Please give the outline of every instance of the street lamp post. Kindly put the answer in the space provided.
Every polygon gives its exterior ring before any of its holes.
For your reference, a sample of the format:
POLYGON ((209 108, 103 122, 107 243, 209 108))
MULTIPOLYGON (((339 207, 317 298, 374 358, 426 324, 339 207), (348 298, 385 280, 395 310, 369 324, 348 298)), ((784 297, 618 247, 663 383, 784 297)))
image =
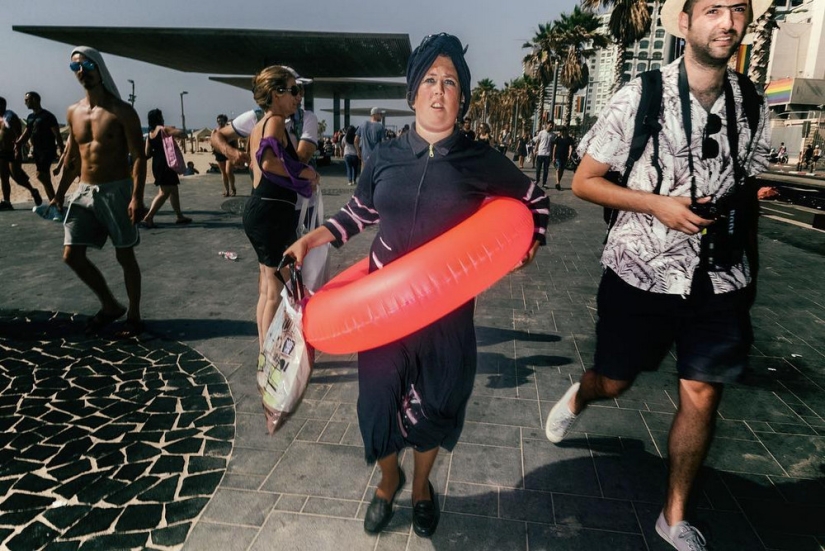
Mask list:
POLYGON ((131 79, 128 79, 128 81, 131 85, 131 93, 129 96, 129 100, 133 109, 135 102, 136 98, 135 93, 135 81, 131 79))
POLYGON ((182 121, 182 127, 184 138, 184 153, 186 152, 186 148, 187 136, 185 118, 184 107, 183 96, 189 92, 184 90, 180 92, 181 115, 182 121))

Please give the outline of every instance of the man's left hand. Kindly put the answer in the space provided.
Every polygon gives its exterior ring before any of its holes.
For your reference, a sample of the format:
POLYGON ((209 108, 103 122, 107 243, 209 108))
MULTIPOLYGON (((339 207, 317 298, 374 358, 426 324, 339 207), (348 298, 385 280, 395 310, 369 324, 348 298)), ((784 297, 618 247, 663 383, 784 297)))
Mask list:
POLYGON ((143 202, 137 198, 133 197, 129 204, 128 209, 128 213, 129 217, 133 224, 136 224, 141 221, 144 213, 145 209, 143 202))

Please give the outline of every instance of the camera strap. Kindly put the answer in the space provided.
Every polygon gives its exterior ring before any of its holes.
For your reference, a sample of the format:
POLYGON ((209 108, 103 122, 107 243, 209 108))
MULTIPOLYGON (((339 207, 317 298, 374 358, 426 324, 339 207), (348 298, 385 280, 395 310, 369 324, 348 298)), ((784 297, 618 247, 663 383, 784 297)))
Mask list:
MULTIPOLYGON (((696 203, 697 188, 692 150, 692 123, 690 93, 684 58, 681 59, 679 71, 678 87, 681 105, 683 125, 687 140, 688 162, 691 184, 691 202, 696 203)), ((723 91, 725 96, 726 114, 726 133, 730 149, 730 154, 733 165, 735 187, 742 181, 738 156, 738 128, 732 87, 726 72, 724 79, 723 91)))

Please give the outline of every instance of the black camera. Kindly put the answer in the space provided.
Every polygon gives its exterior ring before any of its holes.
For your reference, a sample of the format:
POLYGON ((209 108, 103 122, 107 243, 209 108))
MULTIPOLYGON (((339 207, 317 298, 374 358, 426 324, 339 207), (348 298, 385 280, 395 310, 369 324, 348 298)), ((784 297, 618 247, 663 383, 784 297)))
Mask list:
POLYGON ((718 201, 703 203, 693 203, 690 207, 691 211, 707 220, 713 220, 712 224, 703 229, 702 234, 700 253, 700 264, 710 271, 725 271, 742 262, 748 233, 745 213, 747 208, 744 202, 746 196, 744 192, 738 190, 718 201))
POLYGON ((720 210, 715 202, 698 203, 694 202, 688 208, 695 214, 706 220, 717 220, 721 214, 720 210))

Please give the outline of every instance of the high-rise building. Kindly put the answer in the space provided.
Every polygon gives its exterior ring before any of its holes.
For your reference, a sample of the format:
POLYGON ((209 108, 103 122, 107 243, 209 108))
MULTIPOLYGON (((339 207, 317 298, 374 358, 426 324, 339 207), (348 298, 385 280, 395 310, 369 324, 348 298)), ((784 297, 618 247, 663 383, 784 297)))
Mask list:
MULTIPOLYGON (((658 0, 648 0, 648 5, 651 12, 651 29, 647 36, 627 48, 624 54, 622 81, 627 82, 645 71, 659 68, 676 58, 680 50, 677 39, 667 33, 661 23, 659 12, 662 2, 658 0)), ((616 45, 598 52, 592 59, 591 76, 587 99, 587 110, 589 115, 598 115, 607 103, 610 98, 614 80, 614 70, 617 52, 616 45)), ((610 36, 608 25, 613 8, 599 16, 602 23, 600 33, 610 36)))

